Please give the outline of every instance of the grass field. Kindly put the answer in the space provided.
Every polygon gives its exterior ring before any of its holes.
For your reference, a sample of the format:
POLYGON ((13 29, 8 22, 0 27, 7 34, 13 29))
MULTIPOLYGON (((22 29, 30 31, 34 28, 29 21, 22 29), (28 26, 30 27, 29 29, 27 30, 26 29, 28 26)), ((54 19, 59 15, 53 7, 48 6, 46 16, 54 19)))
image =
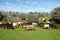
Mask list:
POLYGON ((12 29, 8 29, 0 28, 0 40, 60 40, 60 29, 51 29, 53 28, 49 29, 43 29, 38 27, 38 29, 37 27, 35 31, 26 31, 26 30, 21 28, 17 28, 13 30, 12 29))

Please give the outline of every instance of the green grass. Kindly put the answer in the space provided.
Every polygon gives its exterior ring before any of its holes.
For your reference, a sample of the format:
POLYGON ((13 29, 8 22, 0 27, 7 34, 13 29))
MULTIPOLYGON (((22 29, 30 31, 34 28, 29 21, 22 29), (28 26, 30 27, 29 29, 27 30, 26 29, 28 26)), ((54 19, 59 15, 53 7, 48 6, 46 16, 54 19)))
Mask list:
POLYGON ((53 28, 49 29, 43 29, 38 27, 38 29, 37 27, 35 31, 26 31, 25 29, 21 28, 17 28, 13 30, 12 29, 8 29, 0 28, 0 40, 60 40, 60 29, 51 29, 53 28))

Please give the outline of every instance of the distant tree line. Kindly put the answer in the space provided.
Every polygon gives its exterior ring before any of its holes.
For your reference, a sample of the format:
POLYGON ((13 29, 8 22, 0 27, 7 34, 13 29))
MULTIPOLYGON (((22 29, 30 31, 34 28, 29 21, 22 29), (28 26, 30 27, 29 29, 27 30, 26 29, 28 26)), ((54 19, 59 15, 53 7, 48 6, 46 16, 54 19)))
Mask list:
POLYGON ((50 14, 49 13, 41 12, 34 12, 24 13, 14 12, 10 12, 12 11, 8 12, 0 11, 0 23, 1 21, 4 22, 8 21, 13 22, 24 21, 28 22, 39 21, 37 20, 41 17, 48 17, 49 16, 50 18, 50 14))
POLYGON ((45 18, 45 17, 49 19, 49 20, 53 22, 57 22, 58 23, 59 22, 60 24, 60 7, 58 7, 54 8, 51 12, 52 13, 44 12, 30 12, 26 13, 14 12, 10 12, 12 11, 8 12, 0 11, 0 22, 4 22, 8 21, 12 22, 16 22, 20 21, 20 22, 24 21, 29 22, 36 22, 34 21, 40 22, 37 20, 41 18, 45 18))

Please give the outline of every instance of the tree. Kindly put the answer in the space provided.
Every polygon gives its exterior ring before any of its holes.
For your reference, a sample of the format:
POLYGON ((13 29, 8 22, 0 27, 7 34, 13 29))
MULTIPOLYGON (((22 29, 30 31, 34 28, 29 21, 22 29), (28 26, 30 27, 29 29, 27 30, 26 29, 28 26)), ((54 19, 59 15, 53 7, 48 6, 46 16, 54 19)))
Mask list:
POLYGON ((3 16, 0 11, 0 21, 4 20, 3 19, 3 16))
POLYGON ((60 7, 56 7, 58 8, 53 9, 52 14, 52 20, 56 21, 54 22, 59 22, 60 24, 60 7))

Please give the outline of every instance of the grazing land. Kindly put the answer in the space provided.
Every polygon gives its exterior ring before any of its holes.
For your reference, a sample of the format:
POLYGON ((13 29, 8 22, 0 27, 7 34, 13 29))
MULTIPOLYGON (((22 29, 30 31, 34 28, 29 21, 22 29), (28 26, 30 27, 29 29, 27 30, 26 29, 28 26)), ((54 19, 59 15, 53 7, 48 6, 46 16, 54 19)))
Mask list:
POLYGON ((27 30, 20 27, 15 29, 11 30, 13 29, 8 29, 0 28, 0 40, 60 40, 60 29, 52 29, 54 28, 47 29, 43 29, 38 27, 37 26, 35 31, 27 31, 27 30))

